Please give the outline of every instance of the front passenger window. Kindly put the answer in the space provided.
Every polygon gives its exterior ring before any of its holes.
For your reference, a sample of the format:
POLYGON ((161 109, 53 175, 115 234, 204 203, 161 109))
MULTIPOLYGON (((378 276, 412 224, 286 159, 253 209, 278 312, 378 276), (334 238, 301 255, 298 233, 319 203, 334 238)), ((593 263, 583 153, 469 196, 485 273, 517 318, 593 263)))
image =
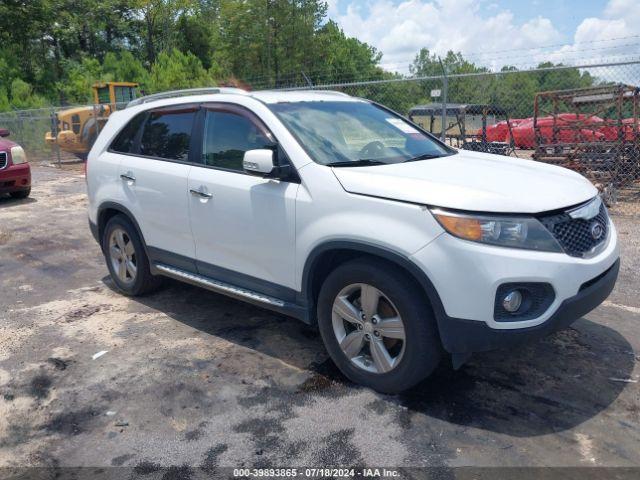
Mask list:
POLYGON ((242 162, 245 151, 272 147, 273 143, 248 117, 234 113, 223 111, 214 111, 208 110, 206 114, 203 144, 203 164, 228 170, 243 171, 242 162))

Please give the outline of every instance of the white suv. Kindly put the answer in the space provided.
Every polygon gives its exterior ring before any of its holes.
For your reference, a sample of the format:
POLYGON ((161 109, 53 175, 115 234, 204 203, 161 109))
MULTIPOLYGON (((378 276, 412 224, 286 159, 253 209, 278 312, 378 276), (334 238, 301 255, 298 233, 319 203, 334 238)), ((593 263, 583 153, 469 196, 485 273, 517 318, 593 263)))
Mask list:
POLYGON ((250 92, 222 88, 211 91, 159 95, 141 98, 111 116, 88 158, 89 218, 92 232, 102 248, 114 283, 124 294, 139 295, 153 290, 163 275, 201 286, 317 325, 331 358, 348 378, 383 392, 398 392, 419 382, 433 371, 446 351, 457 368, 473 353, 539 337, 567 325, 599 305, 611 292, 619 270, 619 253, 615 229, 593 185, 576 172, 532 161, 452 149, 394 112, 369 101, 329 91, 278 91, 250 92))

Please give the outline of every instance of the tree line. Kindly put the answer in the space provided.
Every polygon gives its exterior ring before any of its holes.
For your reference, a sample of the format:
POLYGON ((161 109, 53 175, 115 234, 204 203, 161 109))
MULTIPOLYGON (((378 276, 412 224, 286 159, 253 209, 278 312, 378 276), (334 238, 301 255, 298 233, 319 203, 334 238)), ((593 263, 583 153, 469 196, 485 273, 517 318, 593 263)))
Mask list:
MULTIPOLYGON (((380 65, 382 54, 372 46, 346 35, 338 25, 327 17, 327 3, 317 0, 0 0, 0 111, 58 105, 86 104, 91 102, 91 86, 95 81, 138 81, 145 93, 181 88, 230 84, 256 89, 340 81, 399 79, 402 75, 384 71, 380 65)), ((450 84, 449 101, 502 103, 516 114, 524 113, 522 103, 530 103, 536 91, 592 85, 596 79, 573 68, 570 72, 551 72, 547 75, 505 75, 503 79, 479 77, 458 79, 450 84)), ((375 89, 353 89, 349 92, 372 98, 404 112, 412 105, 429 100, 429 91, 437 81, 390 83, 375 89)), ((409 74, 419 76, 442 75, 442 65, 449 74, 483 72, 488 70, 464 59, 461 54, 450 52, 441 61, 425 48, 415 56, 409 74)))

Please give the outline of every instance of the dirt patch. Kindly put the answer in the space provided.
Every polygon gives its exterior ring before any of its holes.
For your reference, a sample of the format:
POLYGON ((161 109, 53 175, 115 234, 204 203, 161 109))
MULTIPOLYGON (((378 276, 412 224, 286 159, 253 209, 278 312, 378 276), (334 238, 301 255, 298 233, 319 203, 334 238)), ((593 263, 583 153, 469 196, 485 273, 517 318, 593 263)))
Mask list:
POLYGON ((12 234, 8 232, 0 232, 0 245, 4 245, 7 244, 12 237, 12 234))
POLYGON ((330 389, 336 390, 336 387, 344 387, 349 385, 353 385, 340 371, 331 359, 327 359, 326 361, 318 363, 313 363, 309 366, 309 370, 314 373, 297 388, 300 393, 313 393, 318 394, 326 391, 330 389))
POLYGON ((135 466, 133 470, 135 474, 140 475, 148 475, 157 472, 163 468, 158 464, 146 460, 139 463, 135 466))
POLYGON ((42 427, 49 432, 69 436, 73 436, 78 435, 88 430, 90 425, 95 422, 100 413, 97 409, 89 408, 81 408, 83 409, 72 411, 67 411, 54 415, 49 422, 42 427))
POLYGON ((85 304, 85 305, 68 313, 64 315, 65 321, 70 322, 89 317, 94 314, 100 312, 103 306, 99 305, 91 305, 85 304))
POLYGON ((228 444, 219 444, 209 449, 206 453, 203 461, 200 466, 201 470, 208 474, 213 474, 219 465, 219 457, 228 450, 228 444))
POLYGON ((39 374, 32 379, 29 385, 28 394, 37 399, 46 399, 49 395, 49 391, 53 383, 52 379, 48 376, 44 374, 39 374))
POLYGON ((63 371, 67 369, 67 367, 73 362, 70 360, 64 360, 59 358, 53 357, 51 357, 47 359, 47 363, 51 365, 57 370, 63 371))

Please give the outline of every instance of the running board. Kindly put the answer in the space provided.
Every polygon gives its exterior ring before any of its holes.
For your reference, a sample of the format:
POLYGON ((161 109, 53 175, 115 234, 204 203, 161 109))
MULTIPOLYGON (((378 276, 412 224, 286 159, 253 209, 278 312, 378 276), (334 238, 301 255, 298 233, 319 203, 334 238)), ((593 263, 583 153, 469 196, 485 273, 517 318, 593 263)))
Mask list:
POLYGON ((163 274, 170 277, 203 287, 216 292, 244 299, 280 309, 286 308, 287 304, 282 300, 239 287, 196 274, 163 264, 155 263, 155 268, 163 274))

